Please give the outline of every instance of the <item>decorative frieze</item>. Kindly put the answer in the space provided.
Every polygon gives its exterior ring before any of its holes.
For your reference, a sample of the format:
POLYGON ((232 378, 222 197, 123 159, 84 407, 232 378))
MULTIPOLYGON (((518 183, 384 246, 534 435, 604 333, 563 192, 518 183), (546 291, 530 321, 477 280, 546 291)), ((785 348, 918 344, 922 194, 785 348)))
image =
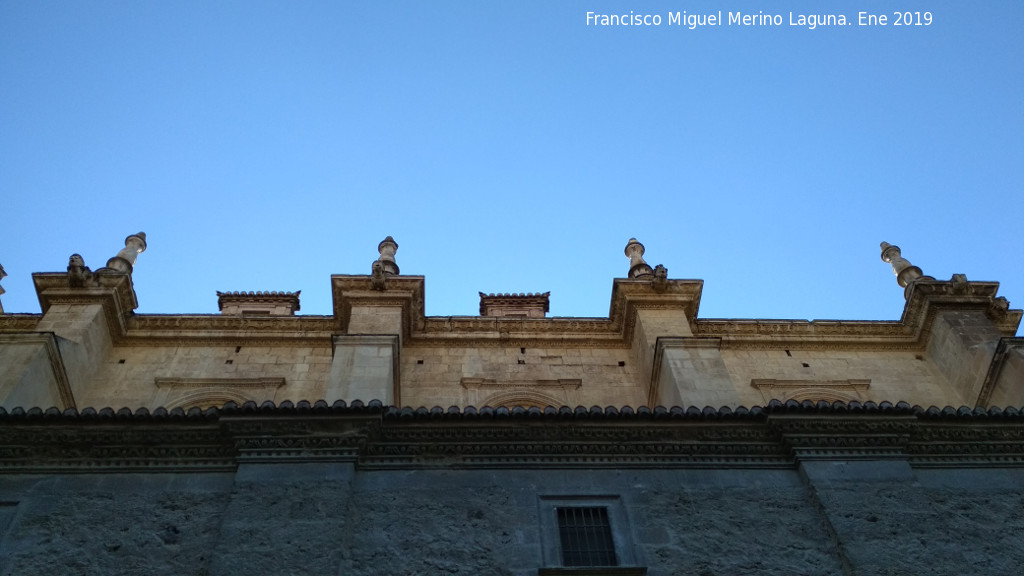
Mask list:
POLYGON ((790 468, 805 460, 907 460, 913 466, 1024 466, 1024 416, 1017 410, 924 409, 869 403, 777 403, 764 408, 728 410, 696 409, 526 409, 407 410, 355 403, 351 406, 284 402, 280 405, 228 404, 223 410, 157 411, 30 410, 0 411, 0 473, 24 473, 177 470, 229 470, 243 462, 353 461, 361 468, 413 469, 438 467, 491 468, 624 468, 790 468))

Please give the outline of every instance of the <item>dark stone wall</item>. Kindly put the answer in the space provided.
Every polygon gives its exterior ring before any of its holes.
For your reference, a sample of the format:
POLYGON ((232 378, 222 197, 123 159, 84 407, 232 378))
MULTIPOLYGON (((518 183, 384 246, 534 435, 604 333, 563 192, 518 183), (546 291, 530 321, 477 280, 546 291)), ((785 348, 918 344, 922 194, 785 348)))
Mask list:
POLYGON ((408 489, 373 490, 358 494, 358 505, 351 507, 350 518, 353 526, 359 526, 359 531, 350 531, 345 539, 343 573, 357 575, 388 574, 414 576, 424 574, 489 574, 505 576, 530 573, 520 559, 537 557, 536 530, 528 519, 537 508, 519 506, 510 490, 494 486, 474 486, 463 488, 436 486, 424 486, 408 489), (523 554, 527 540, 534 540, 534 554, 523 554))
POLYGON ((829 538, 821 517, 809 503, 806 488, 787 478, 770 475, 759 481, 756 473, 747 473, 718 482, 684 480, 674 485, 662 483, 635 497, 635 517, 644 519, 638 530, 639 541, 652 574, 698 576, 741 574, 776 575, 826 575, 841 574, 842 570, 836 547, 829 538))
POLYGON ((217 541, 232 479, 231 475, 209 475, 194 477, 183 475, 118 474, 8 479, 0 484, 0 499, 16 505, 0 541, 0 572, 5 576, 50 576, 57 574, 98 576, 117 575, 207 575, 214 551, 211 544, 217 541))
POLYGON ((872 462, 805 462, 796 470, 358 470, 350 463, 310 464, 244 464, 233 474, 97 474, 0 477, 0 574, 163 575, 437 575, 460 574, 508 576, 535 575, 544 562, 541 497, 609 497, 621 503, 627 526, 617 528, 616 537, 630 540, 638 564, 648 567, 652 576, 768 575, 1015 574, 1024 560, 1024 469, 912 469, 904 462, 872 462))
POLYGON ((349 463, 327 464, 245 464, 239 467, 237 477, 222 519, 219 539, 209 544, 215 551, 211 574, 217 576, 275 574, 314 575, 337 573, 343 549, 343 539, 349 529, 348 520, 353 465, 349 463))

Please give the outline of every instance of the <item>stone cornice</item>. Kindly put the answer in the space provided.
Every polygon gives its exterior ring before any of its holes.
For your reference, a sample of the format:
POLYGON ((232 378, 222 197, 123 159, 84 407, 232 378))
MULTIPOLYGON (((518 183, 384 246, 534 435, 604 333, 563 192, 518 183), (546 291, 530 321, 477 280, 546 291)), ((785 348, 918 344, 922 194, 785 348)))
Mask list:
POLYGON ((356 461, 373 429, 378 426, 379 416, 372 414, 358 414, 354 413, 342 418, 308 414, 301 417, 275 418, 244 416, 221 419, 222 426, 233 439, 239 463, 272 462, 356 461))
POLYGON ((14 426, 0 425, 0 473, 34 473, 152 471, 229 471, 237 467, 237 452, 216 422, 181 422, 145 423, 133 421, 84 421, 69 424, 41 421, 14 426))
POLYGON ((221 409, 133 411, 93 410, 0 410, 0 473, 229 470, 244 462, 348 461, 366 469, 470 468, 791 468, 806 460, 866 460, 901 459, 922 467, 1024 467, 1024 414, 1015 409, 924 409, 903 404, 774 402, 763 408, 713 409, 550 408, 546 409, 401 409, 381 406, 379 402, 326 405, 323 401, 238 406, 230 402, 221 409))
POLYGON ((79 287, 70 287, 68 281, 68 273, 36 273, 32 275, 43 315, 53 305, 80 305, 101 304, 111 337, 116 341, 126 335, 128 319, 138 305, 130 274, 111 272, 96 272, 90 285, 79 287))
POLYGON ((616 279, 613 284, 609 319, 619 330, 625 342, 632 342, 638 310, 683 310, 692 332, 699 308, 703 284, 703 280, 667 280, 663 290, 657 290, 649 280, 634 280, 616 279))
POLYGON ((721 339, 723 348, 781 349, 790 347, 811 348, 855 348, 864 347, 889 348, 898 347, 915 348, 923 346, 915 337, 915 330, 900 321, 771 320, 697 319, 695 336, 721 339))
POLYGON ((331 336, 341 330, 337 320, 334 316, 227 316, 218 314, 192 315, 136 314, 128 319, 129 330, 125 338, 118 341, 118 345, 133 346, 170 345, 269 345, 290 346, 329 345, 331 336))
MULTIPOLYGON (((526 347, 548 346, 598 348, 629 348, 639 309, 672 309, 684 311, 694 336, 720 339, 722 349, 778 349, 791 348, 837 350, 921 350, 926 346, 935 314, 944 309, 981 309, 1005 336, 1014 336, 1023 312, 1007 308, 1006 300, 996 297, 998 283, 984 282, 917 280, 911 287, 905 311, 899 321, 697 319, 703 284, 698 280, 670 280, 660 292, 648 280, 614 280, 609 318, 558 318, 424 317, 424 278, 419 276, 389 276, 385 290, 374 289, 372 276, 332 275, 334 316, 243 317, 216 315, 133 315, 134 296, 128 275, 102 275, 99 281, 117 286, 68 289, 66 273, 34 274, 44 312, 52 303, 104 303, 107 320, 117 345, 208 345, 212 342, 275 345, 325 345, 332 335, 346 330, 352 306, 392 306, 402 308, 404 346, 526 347)), ((0 332, 30 331, 41 317, 37 315, 5 315, 0 315, 0 332)))
POLYGON ((9 314, 5 313, 0 315, 0 333, 5 332, 13 332, 34 331, 36 327, 42 318, 42 314, 9 314))
POLYGON ((421 276, 388 276, 385 290, 375 289, 372 276, 352 275, 331 275, 334 316, 338 319, 342 330, 347 330, 352 308, 356 306, 397 307, 402 308, 402 337, 407 340, 415 330, 422 330, 425 315, 424 292, 425 279, 421 276))
POLYGON ((1022 310, 1009 308, 1009 303, 1005 298, 997 297, 999 284, 995 282, 968 282, 963 275, 954 275, 950 281, 918 280, 908 287, 908 300, 901 319, 902 323, 915 331, 916 342, 923 346, 929 341, 935 321, 936 315, 945 310, 973 310, 983 312, 1005 338, 1014 336, 1022 318, 1022 310))
POLYGON ((944 309, 973 310, 983 311, 1003 335, 1010 337, 1014 336, 1022 318, 1024 311, 1017 309, 1010 309, 1007 300, 997 297, 999 284, 995 282, 969 282, 961 276, 955 275, 951 281, 923 280, 915 281, 910 287, 908 298, 901 320, 902 324, 913 331, 918 341, 926 342, 929 336, 934 317, 937 312, 944 309))
POLYGON ((882 348, 896 350, 923 349, 927 344, 935 316, 940 310, 979 310, 984 312, 1004 336, 1014 336, 1021 320, 1022 311, 1008 308, 1005 299, 997 298, 998 282, 983 282, 918 280, 911 286, 909 297, 900 321, 777 320, 697 319, 694 332, 696 336, 721 338, 723 348, 781 349, 793 347, 804 349, 863 349, 882 348))

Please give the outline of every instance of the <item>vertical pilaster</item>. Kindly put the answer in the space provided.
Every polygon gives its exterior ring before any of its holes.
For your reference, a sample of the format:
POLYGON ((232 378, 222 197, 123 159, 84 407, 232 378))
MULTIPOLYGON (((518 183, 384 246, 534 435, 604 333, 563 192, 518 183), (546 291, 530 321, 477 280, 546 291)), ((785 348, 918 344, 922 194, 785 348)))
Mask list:
POLYGON ((354 464, 350 462, 306 463, 283 461, 279 463, 244 463, 239 465, 229 502, 225 511, 210 570, 211 576, 233 576, 241 574, 297 574, 336 574, 341 563, 354 464))
POLYGON ((71 391, 76 398, 82 398, 87 395, 89 380, 108 356, 112 347, 112 337, 102 304, 68 304, 51 306, 44 314, 37 329, 42 332, 52 332, 56 337, 56 343, 63 361, 71 391))
POLYGON ((716 338, 683 338, 663 337, 658 339, 656 346, 650 400, 651 405, 676 406, 708 406, 739 405, 739 398, 720 351, 721 341, 716 338))
POLYGON ((353 335, 335 335, 332 340, 333 348, 333 357, 326 398, 330 402, 340 399, 350 402, 357 399, 366 402, 379 399, 384 405, 395 405, 400 403, 400 391, 398 386, 400 366, 400 338, 396 335, 351 334, 353 335))
POLYGON ((974 405, 981 393, 988 370, 1002 335, 982 310, 951 310, 938 311, 931 327, 931 335, 927 347, 927 357, 960 395, 965 405, 974 405))

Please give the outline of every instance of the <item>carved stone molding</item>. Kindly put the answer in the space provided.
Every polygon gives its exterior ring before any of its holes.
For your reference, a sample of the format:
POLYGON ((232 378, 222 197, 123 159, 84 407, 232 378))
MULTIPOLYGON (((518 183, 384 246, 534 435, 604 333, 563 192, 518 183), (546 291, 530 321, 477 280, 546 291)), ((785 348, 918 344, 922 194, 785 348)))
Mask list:
POLYGON ((96 284, 88 287, 68 287, 68 273, 36 273, 32 275, 43 314, 54 305, 86 305, 101 304, 110 335, 116 341, 124 337, 128 329, 128 318, 138 306, 130 274, 108 272, 96 275, 96 284))
POLYGON ((241 317, 218 315, 134 315, 128 319, 129 332, 117 344, 127 346, 176 345, 190 346, 231 345, 250 345, 300 346, 321 345, 329 343, 331 335, 340 330, 339 322, 332 316, 241 317))
POLYGON ((34 331, 42 317, 42 314, 10 314, 4 313, 0 315, 0 332, 11 332, 34 331))
POLYGON ((0 427, 0 473, 118 472, 123 471, 230 471, 236 467, 236 453, 234 447, 224 439, 215 423, 182 426, 168 423, 157 426, 133 426, 127 423, 113 424, 82 423, 77 425, 35 425, 12 427, 0 427))
POLYGON ((463 404, 498 407, 529 406, 543 407, 567 405, 578 401, 577 391, 582 387, 582 379, 501 380, 486 378, 469 378, 465 377, 460 380, 461 387, 468 392, 463 396, 463 404))
POLYGON ((947 422, 921 422, 907 449, 911 464, 917 467, 992 467, 1024 465, 1024 427, 1017 423, 995 422, 947 422))
POLYGON ((179 408, 187 409, 193 407, 221 406, 230 401, 240 404, 260 398, 274 397, 276 391, 286 384, 284 377, 253 378, 191 378, 157 377, 153 380, 157 388, 164 389, 158 401, 170 408, 179 408))
POLYGON ((975 309, 984 311, 1004 336, 1010 337, 1014 336, 1024 313, 1020 310, 1010 310, 1005 300, 997 297, 999 284, 995 282, 969 282, 964 278, 954 277, 954 281, 918 280, 909 287, 910 292, 901 322, 914 330, 919 341, 928 342, 935 315, 941 309, 975 309))
MULTIPOLYGON (((233 317, 218 315, 134 315, 135 299, 129 275, 102 274, 97 287, 69 288, 66 272, 33 275, 44 311, 53 304, 102 303, 115 344, 131 346, 164 345, 202 345, 231 338, 240 344, 291 345, 323 344, 334 333, 345 331, 352 306, 392 306, 402 308, 404 344, 415 346, 542 346, 558 340, 559 346, 587 348, 629 347, 638 310, 684 310, 694 336, 721 339, 723 349, 780 349, 792 347, 815 350, 922 350, 927 344, 936 310, 954 308, 982 309, 1005 336, 1013 336, 1024 312, 1010 309, 1005 300, 996 296, 998 284, 993 282, 917 280, 911 284, 909 298, 900 321, 760 320, 697 319, 703 283, 698 280, 668 280, 663 292, 655 290, 649 281, 617 279, 613 284, 608 318, 542 318, 424 317, 424 278, 419 276, 390 276, 387 291, 374 290, 371 276, 332 275, 333 316, 259 317, 233 317)), ((39 317, 32 315, 0 315, 0 332, 30 330, 39 317)))
POLYGON ((546 425, 475 424, 426 426, 413 424, 382 427, 379 437, 369 443, 359 465, 364 468, 443 467, 506 468, 513 467, 685 467, 790 467, 793 463, 771 429, 765 427, 739 424, 708 427, 693 425, 639 427, 611 424, 582 425, 578 421, 546 425))
POLYGON ((372 276, 352 275, 331 275, 334 315, 339 320, 342 331, 347 329, 353 306, 394 306, 402 309, 403 339, 408 339, 414 330, 422 330, 425 315, 424 294, 425 279, 421 276, 389 276, 387 280, 387 291, 374 289, 372 276))
POLYGON ((667 280, 664 289, 656 289, 648 280, 630 280, 616 279, 613 284, 610 315, 611 320, 619 326, 624 340, 628 342, 632 342, 638 310, 683 310, 692 331, 698 312, 703 286, 703 280, 667 280))
POLYGON ((371 430, 379 425, 378 418, 354 417, 341 419, 316 417, 280 417, 276 418, 252 418, 228 419, 222 424, 234 439, 234 445, 238 453, 239 462, 255 463, 335 461, 356 461, 371 430))
POLYGON ((1016 410, 924 409, 884 404, 773 403, 770 407, 734 411, 705 409, 562 409, 556 410, 488 409, 460 411, 388 409, 355 403, 351 406, 284 402, 200 411, 92 411, 0 411, 0 474, 137 471, 227 471, 244 462, 354 461, 360 469, 477 468, 794 468, 801 460, 905 460, 918 467, 1024 467, 1024 414, 1016 410))
POLYGON ((846 402, 867 400, 862 393, 867 391, 870 386, 870 379, 822 380, 811 379, 797 380, 752 379, 751 386, 759 390, 766 404, 774 399, 784 402, 790 400, 802 401, 807 400, 817 401, 822 400, 832 402, 841 401, 846 402))
POLYGON ((703 337, 721 338, 723 348, 746 349, 784 349, 789 348, 838 350, 843 349, 919 349, 923 346, 914 336, 914 330, 900 322, 872 321, 740 320, 714 319, 697 319, 694 334, 703 337))
POLYGON ((783 442, 799 460, 862 460, 907 459, 907 446, 917 424, 916 416, 845 416, 772 414, 767 422, 781 433, 783 442))
POLYGON ((460 385, 465 389, 496 389, 519 388, 540 388, 579 389, 583 383, 581 379, 526 380, 508 381, 500 381, 490 378, 477 378, 463 377, 460 381, 460 385))
POLYGON ((504 333, 534 334, 538 336, 551 335, 567 335, 598 337, 619 335, 618 325, 606 318, 545 318, 541 319, 498 317, 430 317, 425 319, 424 329, 416 336, 432 340, 444 337, 470 336, 491 333, 495 334, 504 333))

